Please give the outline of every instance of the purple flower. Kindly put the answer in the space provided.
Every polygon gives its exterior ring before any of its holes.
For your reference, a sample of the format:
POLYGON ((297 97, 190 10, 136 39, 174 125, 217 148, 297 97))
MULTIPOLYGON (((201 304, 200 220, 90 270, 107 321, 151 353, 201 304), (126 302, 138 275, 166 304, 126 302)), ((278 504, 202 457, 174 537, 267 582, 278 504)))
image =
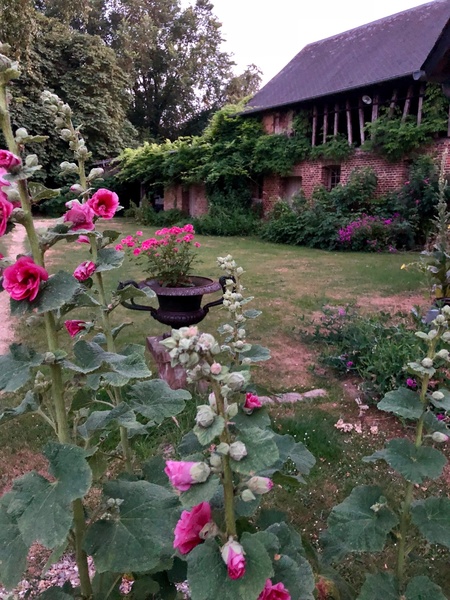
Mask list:
POLYGON ((436 417, 439 421, 441 421, 445 420, 445 415, 441 413, 439 414, 437 414, 436 417))
POLYGON ((407 386, 414 389, 417 388, 417 383, 415 379, 411 378, 407 378, 406 383, 407 386))
POLYGON ((349 369, 353 367, 354 365, 355 364, 351 361, 349 361, 346 363, 346 367, 349 369))

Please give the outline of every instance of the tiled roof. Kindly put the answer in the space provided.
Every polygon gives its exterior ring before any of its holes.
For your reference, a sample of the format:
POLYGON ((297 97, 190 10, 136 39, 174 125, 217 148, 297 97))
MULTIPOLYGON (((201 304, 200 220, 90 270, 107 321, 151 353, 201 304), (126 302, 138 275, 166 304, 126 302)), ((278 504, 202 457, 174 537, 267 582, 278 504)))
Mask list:
POLYGON ((435 0, 435 1, 401 12, 306 46, 270 81, 251 99, 246 108, 245 113, 296 103, 409 75, 420 70, 449 21, 450 15, 450 0, 435 0))

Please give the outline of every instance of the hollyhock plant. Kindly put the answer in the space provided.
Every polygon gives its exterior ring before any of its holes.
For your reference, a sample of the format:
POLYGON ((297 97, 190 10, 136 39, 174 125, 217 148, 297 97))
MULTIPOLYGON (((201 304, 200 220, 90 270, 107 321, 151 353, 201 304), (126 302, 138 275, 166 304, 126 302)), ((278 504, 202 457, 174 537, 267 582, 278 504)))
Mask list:
POLYGON ((254 394, 249 392, 250 393, 246 393, 245 402, 243 406, 243 409, 246 414, 250 414, 252 413, 254 409, 261 408, 262 404, 257 395, 254 394))
POLYGON ((6 231, 9 219, 13 210, 13 205, 7 198, 5 194, 0 190, 0 236, 4 235, 6 231))
POLYGON ((206 463, 200 462, 170 461, 166 461, 166 466, 164 470, 169 479, 171 484, 178 490, 183 492, 190 489, 191 485, 204 482, 209 477, 210 469, 206 463))
POLYGON ((86 321, 82 320, 65 320, 64 324, 68 332, 71 337, 75 337, 80 332, 85 330, 86 321))
POLYGON ((75 269, 73 274, 76 279, 81 282, 86 280, 95 272, 96 266, 94 262, 90 261, 86 261, 82 263, 75 269))
POLYGON ((284 583, 273 584, 269 578, 265 584, 264 588, 259 596, 257 600, 291 600, 291 596, 290 594, 283 584, 284 583))
POLYGON ((99 188, 87 202, 89 206, 96 215, 104 219, 109 219, 113 218, 119 206, 119 199, 117 194, 105 188, 99 188))
POLYGON ((12 265, 6 268, 3 273, 3 288, 8 292, 12 299, 19 301, 24 300, 33 301, 36 297, 39 291, 41 282, 48 280, 49 274, 44 268, 36 264, 32 258, 27 256, 22 256, 12 265))
POLYGON ((222 547, 221 552, 222 557, 227 567, 227 571, 229 578, 235 580, 244 576, 246 567, 245 554, 243 547, 231 537, 230 537, 229 541, 222 547))
POLYGON ((211 508, 208 502, 203 502, 193 507, 190 511, 183 511, 174 531, 175 537, 173 547, 178 550, 182 554, 186 554, 203 541, 203 539, 200 534, 206 525, 211 522, 211 508))
POLYGON ((264 494, 270 491, 273 487, 273 483, 271 479, 266 477, 257 476, 253 476, 248 480, 246 484, 248 488, 253 492, 257 494, 264 494))
POLYGON ((88 204, 82 204, 77 200, 73 200, 65 204, 69 209, 64 215, 64 222, 71 222, 71 231, 86 230, 93 230, 95 226, 93 220, 95 216, 94 212, 88 204))
POLYGON ((10 151, 4 149, 0 149, 0 167, 5 169, 9 171, 21 165, 22 163, 21 159, 10 151))

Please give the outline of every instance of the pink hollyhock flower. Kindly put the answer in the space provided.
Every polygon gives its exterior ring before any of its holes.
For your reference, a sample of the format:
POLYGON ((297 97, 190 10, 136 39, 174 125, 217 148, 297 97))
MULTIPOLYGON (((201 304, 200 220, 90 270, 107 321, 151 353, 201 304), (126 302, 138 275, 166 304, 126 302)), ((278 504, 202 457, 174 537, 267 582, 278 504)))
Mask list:
POLYGON ((4 193, 0 191, 0 236, 3 236, 5 234, 9 217, 10 217, 13 210, 13 204, 9 201, 4 193))
POLYGON ((236 541, 230 537, 229 541, 222 547, 221 552, 222 557, 227 567, 228 576, 234 580, 241 578, 245 573, 245 559, 244 555, 245 553, 243 547, 236 541))
POLYGON ((73 275, 77 280, 81 282, 86 280, 95 272, 96 266, 94 262, 90 261, 85 261, 78 266, 75 270, 73 275))
POLYGON ((191 511, 183 511, 174 531, 175 537, 173 547, 179 550, 181 554, 186 554, 203 541, 202 537, 200 537, 200 533, 203 529, 211 520, 211 508, 208 502, 203 502, 191 508, 191 511))
POLYGON ((213 375, 219 375, 222 370, 222 366, 220 363, 214 362, 211 366, 210 368, 213 375))
POLYGON ((136 236, 143 236, 143 232, 141 231, 136 231, 136 236))
POLYGON ((94 212, 87 203, 82 204, 77 200, 73 200, 65 204, 70 208, 64 215, 64 222, 71 222, 72 224, 70 229, 73 231, 82 230, 93 230, 95 226, 93 220, 95 216, 94 212))
POLYGON ((281 582, 275 585, 268 579, 265 584, 264 588, 260 594, 257 600, 291 600, 291 597, 288 591, 285 587, 281 582))
POLYGON ((209 477, 210 469, 206 463, 200 462, 170 461, 166 461, 166 465, 165 472, 173 486, 180 491, 184 492, 190 489, 191 485, 204 482, 209 477))
POLYGON ((88 236, 84 235, 80 235, 76 241, 79 243, 85 243, 90 244, 90 241, 88 236))
POLYGON ((33 302, 39 291, 41 281, 48 281, 49 274, 44 268, 36 264, 31 257, 22 256, 12 265, 6 268, 3 273, 3 287, 10 295, 12 299, 20 301, 26 299, 33 302))
POLYGON ((114 216, 119 204, 119 199, 117 194, 105 188, 100 188, 88 201, 87 203, 96 215, 105 219, 110 219, 114 216))
POLYGON ((21 159, 8 150, 0 149, 0 167, 4 168, 9 171, 22 164, 21 159))
POLYGON ((249 392, 249 393, 246 394, 245 402, 243 406, 244 413, 251 414, 255 408, 262 408, 262 404, 259 399, 258 396, 249 392))
POLYGON ((266 477, 257 476, 253 476, 248 480, 246 484, 248 488, 254 493, 259 494, 264 494, 270 491, 273 487, 273 483, 271 479, 266 477))
POLYGON ((71 337, 75 337, 76 335, 85 329, 86 322, 82 320, 68 320, 64 322, 64 324, 71 337))

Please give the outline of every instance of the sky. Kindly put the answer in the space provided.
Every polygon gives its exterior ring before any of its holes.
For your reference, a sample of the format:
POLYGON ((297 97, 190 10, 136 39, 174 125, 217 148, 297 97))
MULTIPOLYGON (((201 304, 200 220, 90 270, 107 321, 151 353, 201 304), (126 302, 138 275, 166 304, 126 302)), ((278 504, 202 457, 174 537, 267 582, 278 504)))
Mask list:
MULTIPOLYGON (((236 65, 235 70, 237 74, 241 72, 250 64, 255 64, 263 71, 262 86, 273 77, 308 43, 320 40, 370 22, 425 3, 424 0, 236 0, 210 0, 214 7, 213 12, 222 24, 223 50, 232 54, 236 65)), ((182 0, 183 5, 195 4, 194 0, 182 0)))

